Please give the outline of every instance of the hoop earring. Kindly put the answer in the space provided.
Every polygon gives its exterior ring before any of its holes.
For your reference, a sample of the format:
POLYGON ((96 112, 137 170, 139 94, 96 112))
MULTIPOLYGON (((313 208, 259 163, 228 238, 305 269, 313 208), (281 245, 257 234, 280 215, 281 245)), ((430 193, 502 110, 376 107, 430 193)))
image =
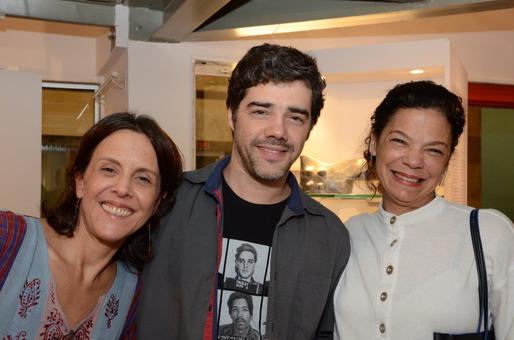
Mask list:
POLYGON ((81 198, 78 198, 75 205, 73 220, 75 225, 75 227, 78 223, 78 214, 81 201, 81 198))

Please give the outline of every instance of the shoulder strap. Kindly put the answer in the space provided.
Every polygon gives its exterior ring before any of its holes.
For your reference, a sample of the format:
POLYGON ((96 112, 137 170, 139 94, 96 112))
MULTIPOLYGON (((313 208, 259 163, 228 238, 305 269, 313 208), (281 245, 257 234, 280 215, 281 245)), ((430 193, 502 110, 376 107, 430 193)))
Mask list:
POLYGON ((479 228, 478 217, 478 208, 471 211, 470 220, 470 228, 476 265, 478 274, 479 284, 479 300, 480 312, 479 321, 477 329, 477 332, 480 332, 483 319, 484 329, 484 340, 488 340, 488 318, 489 314, 488 307, 488 296, 487 275, 482 245, 479 228))

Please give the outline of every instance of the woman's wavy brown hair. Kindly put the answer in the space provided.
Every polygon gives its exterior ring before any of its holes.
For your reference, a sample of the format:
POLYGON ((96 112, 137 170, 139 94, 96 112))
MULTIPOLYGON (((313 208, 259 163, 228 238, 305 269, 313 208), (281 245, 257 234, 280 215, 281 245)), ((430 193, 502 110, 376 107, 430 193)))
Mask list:
POLYGON ((150 242, 149 227, 152 233, 158 228, 160 219, 170 211, 174 203, 176 191, 180 183, 182 175, 182 156, 175 144, 153 119, 145 115, 138 115, 131 113, 124 112, 109 115, 102 119, 85 133, 81 140, 77 154, 71 166, 66 173, 65 189, 56 204, 51 207, 42 205, 42 216, 46 217, 49 225, 58 233, 72 238, 77 225, 77 209, 80 203, 75 191, 76 185, 75 181, 76 175, 85 173, 96 147, 106 138, 117 131, 126 129, 144 134, 150 141, 156 154, 161 178, 160 182, 159 199, 158 207, 145 224, 129 237, 115 255, 114 260, 119 260, 125 263, 131 269, 141 271, 144 265, 150 261, 152 256, 149 246, 150 242))

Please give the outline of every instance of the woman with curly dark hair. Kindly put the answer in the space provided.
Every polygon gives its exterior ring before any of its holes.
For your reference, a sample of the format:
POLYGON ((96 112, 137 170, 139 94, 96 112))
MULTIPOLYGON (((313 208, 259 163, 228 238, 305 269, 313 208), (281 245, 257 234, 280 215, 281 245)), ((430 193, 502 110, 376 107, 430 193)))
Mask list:
POLYGON ((135 310, 140 284, 139 273, 152 256, 151 237, 159 225, 159 219, 171 209, 182 172, 182 158, 175 144, 153 119, 146 116, 127 113, 116 113, 108 116, 98 122, 83 136, 76 158, 67 173, 65 190, 55 207, 43 207, 44 219, 38 219, 0 210, 0 308, 2 315, 0 322, 0 334, 1 338, 84 339, 100 339, 134 338, 135 334, 135 310))
POLYGON ((334 295, 336 319, 336 339, 407 339, 430 340, 469 339, 493 339, 492 324, 498 340, 514 339, 514 228, 512 222, 499 211, 492 209, 476 209, 451 202, 436 194, 436 188, 442 181, 465 124, 465 113, 459 97, 442 86, 429 81, 416 81, 398 85, 389 91, 372 116, 370 133, 366 141, 366 168, 365 177, 382 195, 382 203, 377 213, 354 216, 346 224, 350 233, 352 249, 350 259, 334 295))

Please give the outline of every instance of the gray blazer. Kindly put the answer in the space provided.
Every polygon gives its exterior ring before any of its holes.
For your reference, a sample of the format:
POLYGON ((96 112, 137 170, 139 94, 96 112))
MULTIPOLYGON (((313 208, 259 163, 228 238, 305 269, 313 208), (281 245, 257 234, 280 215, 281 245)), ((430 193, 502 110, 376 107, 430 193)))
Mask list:
MULTIPOLYGON (((137 326, 139 339, 159 339, 200 340, 204 338, 204 328, 210 305, 210 298, 217 276, 216 262, 218 249, 218 237, 221 237, 222 229, 217 223, 217 211, 221 211, 217 197, 221 192, 221 172, 231 158, 226 159, 197 171, 186 173, 182 184, 178 191, 175 207, 161 222, 160 232, 154 242, 155 258, 143 271, 143 288, 139 305, 137 326)), ((271 273, 267 317, 266 338, 283 340, 322 339, 332 339, 334 326, 333 292, 350 254, 349 235, 344 225, 334 213, 301 192, 294 177, 291 173, 288 180, 291 190, 291 195, 273 236, 272 246, 271 273)))

